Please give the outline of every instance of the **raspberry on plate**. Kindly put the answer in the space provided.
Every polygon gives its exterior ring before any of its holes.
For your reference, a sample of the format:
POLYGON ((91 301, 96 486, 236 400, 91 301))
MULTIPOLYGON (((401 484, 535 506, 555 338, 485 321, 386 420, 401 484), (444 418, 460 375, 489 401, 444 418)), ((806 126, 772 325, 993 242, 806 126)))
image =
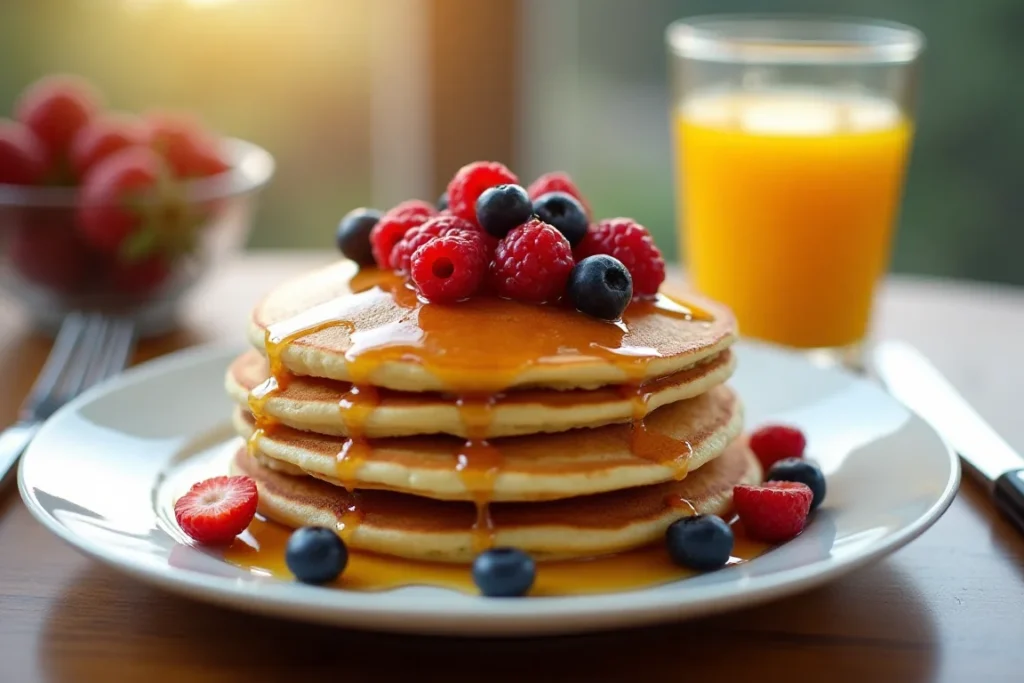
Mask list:
POLYGON ((462 166, 450 182, 447 189, 449 212, 464 219, 476 224, 476 203, 481 194, 491 187, 506 184, 518 184, 518 178, 504 164, 488 161, 478 161, 462 166))
POLYGON ((435 215, 436 211, 432 205, 421 200, 407 200, 392 208, 383 215, 370 232, 370 239, 374 259, 380 268, 389 269, 393 267, 391 261, 391 253, 395 246, 409 230, 422 224, 435 215))
POLYGON ((538 200, 541 196, 554 192, 563 192, 577 199, 583 207, 588 217, 592 215, 590 206, 578 188, 568 174, 564 172, 550 172, 539 177, 526 189, 531 200, 538 200))
POLYGON ((555 301, 564 294, 568 278, 574 267, 572 251, 568 241, 555 227, 534 219, 511 231, 497 246, 491 266, 491 280, 498 294, 507 298, 538 303, 555 301))
POLYGON ((766 425, 752 432, 749 439, 749 446, 760 462, 764 470, 769 469, 777 461, 788 458, 802 458, 806 447, 806 439, 804 435, 799 429, 786 425, 766 425))
POLYGON ((176 521, 185 533, 198 542, 205 544, 227 544, 248 527, 257 510, 258 494, 254 480, 246 476, 219 476, 197 483, 183 496, 176 501, 174 508, 176 521))
POLYGON ((410 260, 411 277, 421 294, 429 301, 439 303, 449 303, 468 298, 478 291, 487 273, 487 249, 481 236, 476 233, 461 233, 433 238, 414 252, 410 260))
POLYGON ((450 234, 455 234, 463 236, 472 235, 482 236, 478 227, 467 221, 456 216, 446 214, 433 217, 422 224, 409 230, 399 241, 392 250, 390 260, 392 268, 401 273, 409 273, 412 256, 420 247, 434 239, 450 234))
POLYGON ((586 257, 598 254, 605 254, 615 257, 624 264, 632 276, 634 296, 643 297, 655 295, 665 278, 665 262, 659 249, 645 227, 628 218, 614 218, 604 220, 591 227, 576 250, 576 259, 581 260, 586 257))
POLYGON ((747 534, 756 540, 771 542, 779 542, 791 539, 802 531, 809 513, 813 496, 811 489, 803 483, 779 481, 771 481, 758 486, 752 485, 741 485, 734 487, 734 506, 747 534))

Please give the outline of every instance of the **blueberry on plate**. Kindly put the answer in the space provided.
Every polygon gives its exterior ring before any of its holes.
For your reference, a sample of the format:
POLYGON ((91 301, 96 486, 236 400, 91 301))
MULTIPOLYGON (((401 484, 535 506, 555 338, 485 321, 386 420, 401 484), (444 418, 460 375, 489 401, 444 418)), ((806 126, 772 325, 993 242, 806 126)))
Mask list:
POLYGON ((439 212, 447 209, 449 205, 449 198, 446 190, 445 192, 441 194, 436 203, 436 207, 439 212))
POLYGON ((594 317, 606 320, 618 320, 630 302, 633 294, 632 277, 621 261, 609 255, 594 255, 583 259, 576 264, 570 274, 567 285, 567 295, 571 303, 580 311, 594 317))
POLYGON ((765 478, 766 481, 786 481, 803 483, 811 489, 813 496, 810 510, 815 510, 823 501, 826 494, 826 480, 820 468, 812 462, 799 458, 787 458, 775 462, 769 469, 765 478))
POLYGON ((485 551, 476 557, 472 566, 472 574, 474 582, 485 597, 515 597, 525 595, 534 582, 536 570, 535 563, 530 555, 516 548, 502 547, 485 551))
POLYGON ((666 541, 668 552, 674 563, 681 566, 701 571, 713 570, 725 565, 731 555, 734 544, 734 538, 731 528, 719 517, 712 515, 695 515, 679 519, 671 524, 666 531, 666 541))
POLYGON ((525 189, 518 185, 510 184, 504 184, 492 187, 484 191, 477 200, 475 209, 478 223, 488 234, 500 239, 504 237, 514 228, 526 222, 533 214, 533 207, 525 189))
POLYGON ((537 198, 533 204, 533 212, 543 221, 557 228, 566 238, 572 247, 576 247, 584 237, 588 229, 588 221, 585 209, 579 201, 568 193, 557 191, 544 194, 537 198))
POLYGON ((287 566, 300 582, 314 584, 323 584, 336 579, 345 569, 348 559, 348 551, 342 539, 332 530, 324 527, 307 526, 298 529, 292 533, 286 545, 285 558, 287 566))
POLYGON ((342 254, 360 265, 373 265, 374 261, 370 241, 370 233, 383 214, 375 209, 361 207, 351 211, 343 217, 338 226, 336 236, 337 245, 342 254))

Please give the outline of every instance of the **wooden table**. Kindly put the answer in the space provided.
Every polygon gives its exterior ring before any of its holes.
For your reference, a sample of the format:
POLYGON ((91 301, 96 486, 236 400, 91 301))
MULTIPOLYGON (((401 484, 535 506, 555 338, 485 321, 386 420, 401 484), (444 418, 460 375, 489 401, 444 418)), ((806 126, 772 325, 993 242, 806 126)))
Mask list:
MULTIPOLYGON (((390 680, 609 680, 822 681, 1024 681, 1024 541, 994 513, 979 486, 966 481, 948 513, 922 537, 889 558, 823 588, 757 608, 679 625, 598 635, 514 641, 474 641, 368 634, 252 617, 181 599, 128 579, 75 553, 33 521, 16 495, 0 496, 0 679, 3 683, 162 681, 240 681, 343 680, 347 682, 390 680)), ((923 349, 1010 441, 1024 448, 1024 428, 1019 401, 1024 375, 1018 357, 1024 332, 1024 290, 899 278, 888 284, 881 305, 880 334, 910 340, 923 349)), ((187 329, 174 337, 142 345, 140 359, 204 340, 241 338, 245 315, 259 293, 281 279, 330 259, 330 254, 253 254, 225 267, 200 287, 187 305, 187 329)), ((8 387, 0 397, 0 423, 8 423, 47 353, 47 342, 27 333, 24 320, 9 304, 0 309, 0 374, 8 387)))

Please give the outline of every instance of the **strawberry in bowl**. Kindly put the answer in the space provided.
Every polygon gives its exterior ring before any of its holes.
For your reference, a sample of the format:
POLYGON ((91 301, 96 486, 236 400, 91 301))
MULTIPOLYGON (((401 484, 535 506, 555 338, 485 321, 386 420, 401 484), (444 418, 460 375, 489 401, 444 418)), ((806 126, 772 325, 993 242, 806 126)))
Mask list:
POLYGON ((81 78, 51 75, 27 87, 15 105, 11 119, 0 119, 0 287, 21 301, 42 329, 55 330, 68 311, 95 310, 133 318, 141 335, 159 334, 173 328, 178 300, 208 265, 228 251, 240 247, 250 228, 253 198, 272 177, 275 162, 265 150, 249 142, 218 136, 189 114, 157 111, 139 116, 106 110, 98 90, 81 78))

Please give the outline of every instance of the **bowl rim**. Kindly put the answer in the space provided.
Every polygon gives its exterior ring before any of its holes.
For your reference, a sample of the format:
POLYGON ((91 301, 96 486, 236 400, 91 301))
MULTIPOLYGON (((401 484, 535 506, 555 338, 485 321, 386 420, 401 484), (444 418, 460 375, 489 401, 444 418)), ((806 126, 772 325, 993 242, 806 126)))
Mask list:
MULTIPOLYGON (((183 184, 184 198, 190 203, 219 200, 250 194, 262 189, 273 177, 276 166, 275 158, 264 148, 250 141, 231 137, 222 139, 221 143, 230 160, 231 169, 212 176, 188 181, 183 184)), ((0 208, 73 209, 79 205, 79 186, 58 187, 13 185, 0 183, 0 208)))

